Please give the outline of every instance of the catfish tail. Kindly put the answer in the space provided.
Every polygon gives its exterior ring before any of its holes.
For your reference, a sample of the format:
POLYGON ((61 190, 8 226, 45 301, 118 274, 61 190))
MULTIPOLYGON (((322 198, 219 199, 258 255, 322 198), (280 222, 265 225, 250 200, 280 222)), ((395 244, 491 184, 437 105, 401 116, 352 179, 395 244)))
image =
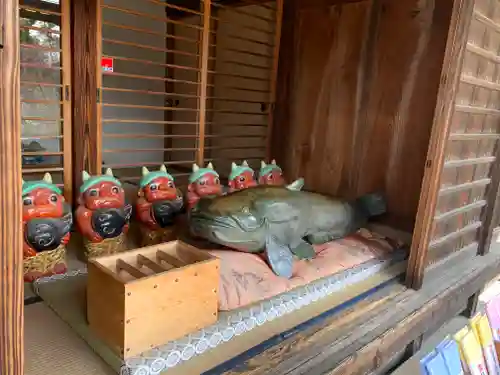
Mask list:
POLYGON ((360 210, 369 218, 381 215, 387 212, 387 203, 385 198, 382 194, 378 193, 370 193, 359 197, 356 201, 356 207, 360 210))

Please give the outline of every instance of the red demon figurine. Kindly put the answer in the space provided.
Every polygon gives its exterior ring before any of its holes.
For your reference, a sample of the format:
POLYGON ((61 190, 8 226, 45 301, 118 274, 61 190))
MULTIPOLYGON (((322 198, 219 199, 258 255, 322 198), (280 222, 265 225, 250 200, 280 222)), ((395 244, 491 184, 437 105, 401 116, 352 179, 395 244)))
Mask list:
MULTIPOLYGON (((53 184, 51 175, 46 173, 42 181, 23 182, 22 188, 23 208, 24 242, 23 240, 23 256, 25 260, 33 257, 42 252, 51 251, 65 245, 69 242, 72 222, 72 215, 70 206, 66 203, 61 191, 57 186, 53 184)), ((26 271, 24 277, 26 281, 30 282, 37 278, 66 272, 66 267, 64 257, 60 262, 53 265, 48 270, 32 271, 26 271)))
POLYGON ((125 193, 120 181, 113 176, 112 170, 108 168, 105 175, 90 176, 87 172, 83 171, 83 183, 80 189, 80 195, 78 199, 78 207, 76 211, 76 220, 79 230, 89 242, 98 243, 106 239, 114 238, 128 231, 129 222, 132 210, 131 205, 125 203, 125 193))
POLYGON ((283 176, 282 169, 277 165, 275 160, 272 160, 271 164, 267 164, 263 161, 261 161, 261 167, 259 173, 259 185, 271 185, 284 186, 286 183, 283 176))
POLYGON ((151 172, 144 166, 142 170, 142 177, 140 181, 140 189, 138 193, 138 199, 136 203, 136 209, 139 221, 152 230, 163 228, 174 224, 174 219, 181 211, 183 207, 183 200, 182 196, 176 188, 173 177, 167 171, 166 167, 162 165, 159 171, 151 172))
POLYGON ((257 184, 254 177, 254 171, 249 166, 246 160, 239 166, 233 162, 231 166, 231 172, 229 176, 229 191, 232 192, 256 186, 257 184))
POLYGON ((188 193, 187 191, 188 208, 190 209, 194 207, 201 197, 206 197, 222 195, 223 191, 219 175, 214 169, 212 163, 209 163, 206 168, 200 168, 197 164, 193 164, 193 170, 189 178, 188 193))

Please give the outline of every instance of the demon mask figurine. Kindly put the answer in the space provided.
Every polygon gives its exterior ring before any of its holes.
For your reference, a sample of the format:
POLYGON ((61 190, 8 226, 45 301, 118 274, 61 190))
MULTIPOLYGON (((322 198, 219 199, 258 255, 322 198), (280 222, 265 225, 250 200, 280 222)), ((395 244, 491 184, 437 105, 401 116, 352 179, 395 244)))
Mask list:
POLYGON ((42 181, 38 181, 22 182, 23 216, 24 237, 23 246, 23 256, 25 260, 25 281, 32 281, 37 278, 66 272, 66 267, 63 252, 61 257, 56 262, 46 269, 40 270, 35 270, 27 264, 30 258, 36 257, 39 253, 55 250, 65 245, 69 242, 72 223, 72 215, 70 206, 66 203, 61 190, 52 182, 52 178, 50 174, 46 173, 42 181))
POLYGON ((283 176, 282 169, 277 165, 275 160, 272 160, 271 164, 267 164, 263 161, 261 161, 261 167, 259 173, 259 185, 269 185, 284 186, 286 183, 283 176))
POLYGON ((167 171, 166 167, 162 165, 159 171, 151 172, 145 167, 142 168, 142 177, 140 181, 140 189, 138 193, 138 199, 136 203, 136 208, 138 220, 152 230, 156 230, 162 228, 173 225, 175 217, 182 211, 183 205, 183 198, 175 186, 174 179, 167 171))
POLYGON ((257 184, 254 177, 254 173, 253 169, 249 167, 247 161, 243 161, 243 163, 239 166, 233 162, 231 166, 231 172, 229 176, 229 191, 232 192, 256 186, 257 184))
POLYGON ((98 243, 106 239, 114 238, 126 233, 128 229, 132 209, 131 205, 125 203, 125 193, 120 181, 113 176, 112 170, 108 168, 104 175, 90 176, 87 172, 83 171, 83 183, 80 189, 80 195, 78 199, 78 207, 76 211, 76 220, 80 231, 89 242, 98 243))
POLYGON ((192 172, 189 178, 189 182, 187 196, 189 210, 190 209, 195 206, 201 197, 219 196, 223 194, 223 191, 219 175, 214 169, 212 163, 209 163, 206 168, 200 168, 197 164, 193 164, 192 172))

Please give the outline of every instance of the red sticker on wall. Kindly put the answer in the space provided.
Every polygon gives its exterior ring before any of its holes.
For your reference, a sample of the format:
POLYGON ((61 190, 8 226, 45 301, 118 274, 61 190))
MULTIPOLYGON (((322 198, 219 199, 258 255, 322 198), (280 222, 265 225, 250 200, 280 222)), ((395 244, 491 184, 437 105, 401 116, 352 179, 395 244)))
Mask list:
POLYGON ((103 71, 108 72, 113 72, 114 64, 113 58, 103 57, 101 60, 101 66, 103 71))

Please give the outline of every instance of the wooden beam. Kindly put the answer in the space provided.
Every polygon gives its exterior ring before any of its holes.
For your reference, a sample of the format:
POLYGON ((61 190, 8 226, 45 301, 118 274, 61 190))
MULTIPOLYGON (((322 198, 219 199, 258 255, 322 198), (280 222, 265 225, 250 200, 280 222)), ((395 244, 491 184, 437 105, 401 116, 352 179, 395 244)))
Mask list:
POLYGON ((0 271, 0 375, 24 375, 24 370, 23 326, 24 322, 23 287, 22 229, 21 190, 21 148, 20 89, 19 10, 17 0, 0 0, 0 33, 3 29, 3 40, 0 39, 0 271))
POLYGON ((416 221, 408 265, 406 282, 407 286, 418 289, 422 286, 431 234, 437 201, 447 142, 459 79, 461 74, 464 52, 468 35, 468 31, 474 4, 474 0, 448 0, 447 3, 452 1, 453 7, 442 71, 436 107, 426 163, 416 221))
POLYGON ((208 73, 210 38, 211 0, 204 0, 202 42, 199 62, 200 67, 199 82, 199 107, 198 120, 199 124, 198 135, 199 136, 196 159, 198 165, 204 165, 205 140, 206 122, 207 95, 208 73))
MULTIPOLYGON (((100 139, 100 129, 97 122, 97 52, 98 32, 100 28, 98 24, 97 0, 82 0, 80 1, 72 1, 72 23, 73 41, 72 45, 73 69, 73 120, 73 180, 76 187, 80 186, 82 182, 82 170, 86 170, 92 174, 101 173, 101 167, 98 158, 100 151, 97 139, 100 139)), ((79 190, 74 188, 75 193, 79 190)))

